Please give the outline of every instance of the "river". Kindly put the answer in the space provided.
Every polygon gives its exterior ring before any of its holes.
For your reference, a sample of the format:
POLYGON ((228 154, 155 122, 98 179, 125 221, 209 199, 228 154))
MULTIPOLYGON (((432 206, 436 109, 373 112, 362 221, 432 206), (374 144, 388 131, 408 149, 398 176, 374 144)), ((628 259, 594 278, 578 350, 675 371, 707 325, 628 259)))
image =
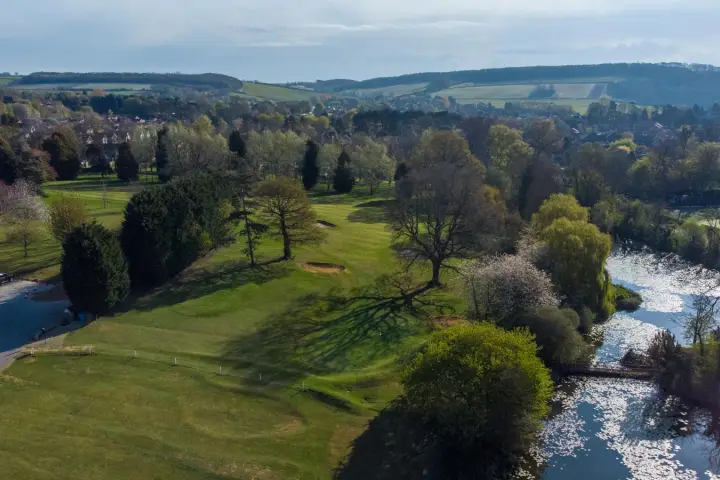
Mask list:
MULTIPOLYGON (((540 465, 541 474, 528 476, 547 480, 642 479, 720 479, 720 450, 717 443, 705 434, 709 421, 707 412, 689 408, 676 399, 663 397, 651 383, 633 380, 597 378, 577 378, 565 381, 558 389, 553 408, 553 414, 547 422, 539 445, 533 455, 540 465)), ((607 322, 594 328, 593 337, 599 345, 595 355, 595 363, 618 365, 619 359, 630 348, 644 351, 653 335, 660 329, 669 329, 683 342, 683 330, 677 321, 691 309, 692 294, 707 291, 713 280, 705 278, 689 267, 675 261, 661 261, 650 253, 616 251, 609 260, 608 268, 615 282, 640 292, 644 299, 642 309, 632 313, 618 313, 607 322)))

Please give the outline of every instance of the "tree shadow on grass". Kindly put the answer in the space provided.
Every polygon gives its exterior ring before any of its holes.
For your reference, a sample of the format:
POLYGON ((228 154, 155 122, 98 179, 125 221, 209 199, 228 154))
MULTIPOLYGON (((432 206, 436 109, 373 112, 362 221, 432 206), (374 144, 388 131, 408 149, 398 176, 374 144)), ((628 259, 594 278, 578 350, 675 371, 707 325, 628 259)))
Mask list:
POLYGON ((390 405, 369 422, 367 429, 353 442, 351 451, 335 470, 332 478, 339 480, 394 479, 444 478, 438 475, 438 465, 442 465, 442 450, 439 446, 439 439, 419 416, 408 413, 401 398, 390 405))
POLYGON ((325 295, 311 294, 300 298, 283 312, 268 319, 262 327, 252 334, 235 339, 227 345, 225 359, 237 368, 249 370, 253 373, 249 378, 262 378, 266 381, 292 381, 310 374, 326 374, 367 366, 398 351, 404 339, 427 330, 430 320, 453 310, 451 306, 426 287, 417 288, 396 277, 383 276, 372 285, 345 293, 334 290, 325 295))
POLYGON ((255 267, 250 267, 246 261, 230 261, 215 265, 200 268, 196 267, 182 273, 167 284, 141 296, 133 296, 114 310, 117 314, 130 310, 137 310, 146 311, 161 307, 173 306, 186 301, 203 297, 222 290, 233 289, 248 284, 253 284, 261 285, 270 281, 284 277, 290 274, 294 265, 279 259, 259 264, 255 267))
POLYGON ((396 200, 375 200, 356 205, 357 209, 348 215, 348 220, 357 223, 367 223, 371 224, 378 223, 387 223, 389 219, 388 209, 396 200))
POLYGON ((481 447, 458 450, 453 444, 453 439, 443 436, 434 424, 408 408, 402 395, 370 421, 366 430, 354 440, 350 451, 333 472, 334 480, 363 480, 367 479, 394 480, 414 479, 443 480, 483 480, 513 478, 519 463, 497 452, 481 447))

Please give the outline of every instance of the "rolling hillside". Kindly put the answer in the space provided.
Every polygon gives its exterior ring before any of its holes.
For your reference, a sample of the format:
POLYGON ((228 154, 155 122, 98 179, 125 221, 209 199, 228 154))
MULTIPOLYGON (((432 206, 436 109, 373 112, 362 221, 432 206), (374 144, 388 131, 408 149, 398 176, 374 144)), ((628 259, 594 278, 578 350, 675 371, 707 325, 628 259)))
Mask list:
POLYGON ((461 103, 516 101, 522 99, 560 103, 587 103, 602 96, 608 96, 617 100, 646 105, 674 104, 681 105, 698 104, 708 106, 720 101, 720 70, 712 66, 671 64, 614 64, 520 67, 464 71, 419 73, 392 77, 375 78, 356 82, 332 80, 303 85, 320 90, 359 96, 399 96, 423 93, 432 95, 451 96, 461 103), (531 94, 539 85, 552 85, 556 91, 552 97, 536 98, 531 94))

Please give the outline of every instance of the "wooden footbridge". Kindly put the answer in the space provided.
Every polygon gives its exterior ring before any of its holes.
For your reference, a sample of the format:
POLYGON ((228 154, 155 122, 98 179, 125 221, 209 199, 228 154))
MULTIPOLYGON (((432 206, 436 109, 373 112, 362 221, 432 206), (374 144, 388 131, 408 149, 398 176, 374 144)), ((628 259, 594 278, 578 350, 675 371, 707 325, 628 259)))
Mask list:
POLYGON ((568 376, 583 376, 594 377, 617 378, 625 378, 641 380, 648 380, 652 379, 654 371, 650 368, 644 367, 625 367, 621 366, 615 367, 584 364, 572 364, 564 366, 562 372, 568 376))

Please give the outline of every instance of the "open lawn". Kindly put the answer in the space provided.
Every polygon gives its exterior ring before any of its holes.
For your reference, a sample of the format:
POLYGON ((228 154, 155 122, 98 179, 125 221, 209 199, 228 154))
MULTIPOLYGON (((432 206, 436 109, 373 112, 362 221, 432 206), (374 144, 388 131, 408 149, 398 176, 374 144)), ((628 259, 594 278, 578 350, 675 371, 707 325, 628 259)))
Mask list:
MULTIPOLYGON (((85 204, 90 216, 109 228, 119 228, 122 222, 125 205, 135 191, 139 191, 146 182, 144 174, 140 182, 128 185, 120 181, 113 174, 104 179, 99 175, 82 175, 79 180, 68 182, 50 182, 43 185, 43 191, 46 196, 45 200, 48 204, 60 195, 66 195, 81 199, 85 204)), ((49 280, 56 278, 59 273, 61 246, 50 234, 44 231, 42 239, 30 245, 28 258, 24 258, 22 245, 8 243, 2 226, 0 226, 0 272, 9 272, 28 279, 49 280)))
MULTIPOLYGON (((324 229, 328 240, 320 246, 299 248, 293 261, 277 262, 281 249, 276 240, 263 240, 260 251, 264 266, 249 269, 239 243, 210 253, 174 280, 152 292, 129 299, 116 313, 66 337, 66 345, 93 345, 92 356, 35 355, 16 362, 0 379, 0 478, 51 479, 168 479, 328 479, 369 422, 400 390, 398 370, 403 360, 423 342, 431 318, 451 314, 456 298, 442 291, 412 302, 413 311, 391 283, 382 278, 398 270, 383 217, 386 189, 371 197, 362 189, 343 196, 315 194, 312 199, 319 218, 335 226, 324 229), (347 269, 339 273, 314 273, 303 268, 308 261, 342 265, 347 269)), ((75 192, 97 205, 97 178, 81 179, 75 183, 49 185, 47 191, 75 192)), ((114 184, 111 193, 120 203, 133 189, 114 184)), ((117 226, 119 207, 101 219, 117 226)))

